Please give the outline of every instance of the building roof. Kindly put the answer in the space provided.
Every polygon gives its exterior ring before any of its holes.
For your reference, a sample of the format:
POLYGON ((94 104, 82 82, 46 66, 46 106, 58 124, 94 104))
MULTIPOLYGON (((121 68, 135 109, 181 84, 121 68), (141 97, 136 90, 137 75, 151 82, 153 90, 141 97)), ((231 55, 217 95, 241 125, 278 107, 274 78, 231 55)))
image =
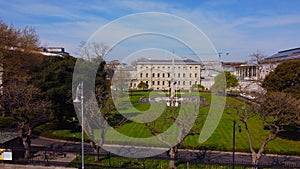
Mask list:
POLYGON ((246 62, 222 62, 222 67, 225 68, 232 68, 233 66, 233 68, 241 65, 246 64, 246 62))
POLYGON ((69 53, 64 51, 66 50, 62 47, 43 47, 41 52, 40 53, 47 56, 58 56, 69 55, 69 53))
POLYGON ((262 62, 277 62, 289 60, 300 59, 300 48, 294 48, 292 49, 284 50, 280 51, 277 53, 269 57, 265 58, 262 62))
MULTIPOLYGON (((138 61, 137 64, 143 65, 150 64, 163 65, 167 64, 165 65, 170 65, 172 64, 172 60, 166 60, 168 59, 162 60, 157 60, 147 59, 149 60, 138 61)), ((201 62, 190 59, 185 59, 181 60, 175 59, 174 62, 174 64, 178 65, 181 64, 197 65, 202 64, 201 62)))

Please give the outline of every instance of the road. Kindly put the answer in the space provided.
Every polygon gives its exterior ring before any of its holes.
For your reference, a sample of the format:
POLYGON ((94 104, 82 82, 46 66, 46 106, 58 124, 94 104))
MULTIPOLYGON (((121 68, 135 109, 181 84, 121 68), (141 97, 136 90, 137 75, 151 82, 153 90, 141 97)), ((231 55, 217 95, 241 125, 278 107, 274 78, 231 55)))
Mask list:
MULTIPOLYGON (((48 165, 55 165, 64 166, 68 164, 71 160, 75 158, 75 155, 81 152, 81 142, 64 141, 40 137, 32 138, 32 148, 36 153, 40 153, 46 150, 67 153, 67 157, 73 157, 66 159, 62 159, 61 163, 54 161, 49 160, 48 165)), ((187 162, 191 164, 194 163, 207 164, 230 165, 232 164, 232 152, 227 152, 203 150, 188 150, 180 149, 177 156, 177 160, 181 161, 183 163, 187 162)), ((267 154, 269 155, 264 155, 260 161, 260 165, 287 168, 300 168, 300 156, 289 156, 277 155, 267 154)), ((240 165, 251 165, 251 157, 249 153, 245 153, 235 152, 235 164, 240 165)), ((85 155, 92 155, 93 149, 89 144, 85 144, 85 155)), ((167 152, 165 152, 157 156, 151 158, 155 159, 169 159, 167 152)), ((118 145, 108 145, 112 148, 118 149, 119 151, 123 151, 122 147, 118 145)), ((136 152, 144 151, 145 147, 139 147, 135 146, 136 152)), ((108 152, 102 149, 100 153, 108 155, 108 152)), ((113 153, 109 155, 114 156, 113 153)), ((158 148, 151 148, 154 149, 160 149, 158 148)))

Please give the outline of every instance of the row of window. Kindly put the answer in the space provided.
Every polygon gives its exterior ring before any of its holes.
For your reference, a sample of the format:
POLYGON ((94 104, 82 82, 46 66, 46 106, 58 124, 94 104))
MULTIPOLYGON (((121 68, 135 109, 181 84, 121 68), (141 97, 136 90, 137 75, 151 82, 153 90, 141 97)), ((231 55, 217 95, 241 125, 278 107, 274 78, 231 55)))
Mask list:
MULTIPOLYGON (((158 86, 162 85, 163 86, 168 85, 170 88, 170 81, 152 81, 152 85, 156 85, 158 86)), ((173 83, 176 85, 182 85, 180 84, 185 85, 192 85, 192 81, 177 81, 173 83)), ((146 84, 149 84, 149 81, 145 81, 146 84)), ((194 84, 197 84, 197 81, 195 81, 194 84)))
MULTIPOLYGON (((158 69, 162 68, 163 69, 168 68, 166 69, 171 69, 171 68, 169 65, 168 67, 162 66, 163 67, 157 66, 156 67, 154 66, 151 68, 156 69, 154 68, 158 69)), ((174 69, 181 69, 181 68, 185 69, 188 67, 186 66, 182 66, 184 67, 178 66, 179 67, 174 66, 174 69)), ((195 65, 194 69, 198 69, 197 65, 196 67, 195 65)), ((147 66, 144 68, 148 69, 150 67, 147 66)), ((193 67, 191 66, 188 68, 193 69, 193 67)), ((143 66, 141 66, 140 69, 143 69, 143 66)))
MULTIPOLYGON (((164 77, 168 77, 169 78, 170 77, 170 73, 165 73, 159 74, 161 73, 156 73, 156 76, 155 75, 155 73, 152 73, 152 77, 159 77, 158 78, 162 75, 163 79, 164 77)), ((182 74, 182 77, 186 77, 186 74, 184 73, 180 74, 182 73, 179 73, 178 72, 177 77, 181 77, 182 74)), ((192 73, 190 73, 189 76, 191 78, 193 77, 197 78, 198 76, 197 72, 196 74, 195 72, 194 77, 192 73)), ((149 74, 147 73, 145 73, 145 77, 148 78, 149 76, 149 74)), ((140 73, 140 78, 142 78, 144 74, 142 73, 140 73)), ((176 74, 174 74, 174 77, 176 77, 176 74)))

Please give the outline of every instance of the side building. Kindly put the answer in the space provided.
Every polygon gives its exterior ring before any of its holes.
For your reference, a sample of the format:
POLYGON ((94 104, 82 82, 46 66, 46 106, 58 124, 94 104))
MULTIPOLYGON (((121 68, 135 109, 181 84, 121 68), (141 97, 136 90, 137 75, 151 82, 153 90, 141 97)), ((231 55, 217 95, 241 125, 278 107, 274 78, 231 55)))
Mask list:
POLYGON ((300 58, 300 48, 293 48, 291 49, 283 50, 271 56, 266 58, 260 62, 261 67, 260 76, 261 79, 264 79, 266 75, 267 75, 271 72, 281 63, 285 61, 292 60, 299 60, 300 58))

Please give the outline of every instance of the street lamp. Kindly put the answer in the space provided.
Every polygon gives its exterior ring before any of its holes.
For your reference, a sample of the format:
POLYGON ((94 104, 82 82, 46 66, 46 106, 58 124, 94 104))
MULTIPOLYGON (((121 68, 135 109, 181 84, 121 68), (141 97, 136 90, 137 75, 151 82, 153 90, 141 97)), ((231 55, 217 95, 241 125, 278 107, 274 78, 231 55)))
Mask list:
POLYGON ((233 151, 232 158, 232 168, 234 169, 235 157, 235 129, 236 127, 234 126, 238 125, 239 131, 240 133, 241 131, 241 126, 235 121, 237 120, 233 120, 233 131, 232 146, 232 153, 233 151))
POLYGON ((81 147, 82 151, 82 169, 84 169, 84 104, 83 87, 83 82, 79 83, 76 89, 76 93, 75 97, 76 96, 74 100, 72 101, 75 103, 81 103, 81 116, 82 120, 81 118, 82 124, 82 149, 81 147))

